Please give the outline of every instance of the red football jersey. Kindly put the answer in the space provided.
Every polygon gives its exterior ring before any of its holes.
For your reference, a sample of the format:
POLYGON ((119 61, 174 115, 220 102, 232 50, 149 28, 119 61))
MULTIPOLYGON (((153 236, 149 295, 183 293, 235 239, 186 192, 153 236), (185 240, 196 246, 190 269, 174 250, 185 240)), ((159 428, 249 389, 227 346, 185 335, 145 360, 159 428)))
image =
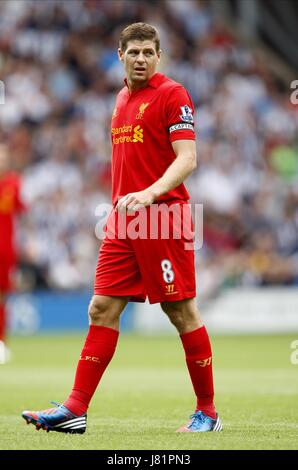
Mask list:
POLYGON ((16 214, 24 210, 24 206, 21 200, 20 193, 20 179, 17 174, 10 172, 0 178, 0 258, 13 264, 15 260, 14 235, 14 218, 16 214))
MULTIPOLYGON (((194 106, 188 93, 183 86, 160 73, 154 73, 146 87, 131 93, 126 85, 118 94, 112 119, 112 196, 113 204, 116 204, 119 198, 129 193, 143 190, 159 180, 176 157, 171 144, 174 140, 195 140, 193 117, 194 106)), ((169 201, 174 199, 183 200, 189 200, 189 195, 183 183, 174 189, 160 197, 157 201, 169 201)))

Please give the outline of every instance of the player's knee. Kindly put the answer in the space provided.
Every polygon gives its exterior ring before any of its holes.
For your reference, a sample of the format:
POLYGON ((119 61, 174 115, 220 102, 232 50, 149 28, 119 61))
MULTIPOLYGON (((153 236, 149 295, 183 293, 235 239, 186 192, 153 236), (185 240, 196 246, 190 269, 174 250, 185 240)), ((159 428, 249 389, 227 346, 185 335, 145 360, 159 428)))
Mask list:
POLYGON ((179 333, 182 333, 193 330, 197 328, 202 325, 202 323, 196 310, 192 308, 187 308, 187 306, 179 304, 174 302, 170 303, 171 302, 161 303, 161 308, 167 315, 172 324, 175 326, 179 333))
POLYGON ((181 327, 182 327, 185 322, 185 317, 183 314, 182 310, 181 310, 176 306, 169 303, 162 303, 161 306, 162 309, 166 314, 171 322, 175 327, 179 329, 181 327))
POLYGON ((107 319, 109 319, 112 313, 111 311, 111 307, 109 302, 101 297, 99 298, 98 296, 94 296, 91 301, 89 307, 88 313, 91 321, 93 323, 105 323, 107 319))

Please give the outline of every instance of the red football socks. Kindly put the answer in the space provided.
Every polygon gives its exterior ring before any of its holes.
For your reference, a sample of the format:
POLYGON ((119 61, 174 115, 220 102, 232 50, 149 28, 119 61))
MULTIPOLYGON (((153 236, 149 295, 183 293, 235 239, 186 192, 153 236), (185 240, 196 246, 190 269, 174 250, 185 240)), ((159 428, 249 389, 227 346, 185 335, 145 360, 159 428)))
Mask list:
POLYGON ((119 336, 119 332, 111 328, 100 326, 91 325, 77 367, 74 385, 70 395, 64 404, 71 412, 79 416, 86 412, 93 395, 102 376, 105 370, 112 358, 114 354, 119 336))
POLYGON ((2 303, 0 303, 0 341, 2 341, 4 342, 6 338, 6 318, 5 305, 2 303))
POLYGON ((197 404, 196 411, 200 410, 212 418, 216 419, 216 412, 213 401, 214 397, 213 377, 212 368, 212 352, 209 337, 205 325, 193 331, 180 335, 185 352, 187 365, 197 399, 197 404))

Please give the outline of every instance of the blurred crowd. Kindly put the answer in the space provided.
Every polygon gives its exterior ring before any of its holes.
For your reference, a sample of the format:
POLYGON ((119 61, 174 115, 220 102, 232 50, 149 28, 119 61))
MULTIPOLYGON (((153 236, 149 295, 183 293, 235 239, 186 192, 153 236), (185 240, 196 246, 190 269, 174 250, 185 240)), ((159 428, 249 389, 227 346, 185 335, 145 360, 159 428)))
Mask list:
POLYGON ((132 21, 144 21, 156 26, 160 33, 163 52, 159 70, 183 84, 191 94, 195 107, 199 166, 187 183, 193 202, 204 204, 204 246, 197 254, 199 292, 206 297, 225 285, 298 285, 298 107, 290 103, 290 87, 271 72, 262 50, 249 48, 239 37, 231 33, 216 16, 207 0, 165 0, 161 1, 109 0, 0 0, 0 78, 5 84, 6 103, 0 106, 0 140, 8 142, 13 167, 23 175, 23 193, 30 210, 20 223, 18 240, 21 263, 21 283, 24 288, 46 287, 66 289, 92 287, 99 242, 94 233, 96 222, 95 209, 98 204, 110 201, 111 178, 110 169, 110 122, 116 94, 123 85, 124 72, 116 54, 120 30, 132 21))

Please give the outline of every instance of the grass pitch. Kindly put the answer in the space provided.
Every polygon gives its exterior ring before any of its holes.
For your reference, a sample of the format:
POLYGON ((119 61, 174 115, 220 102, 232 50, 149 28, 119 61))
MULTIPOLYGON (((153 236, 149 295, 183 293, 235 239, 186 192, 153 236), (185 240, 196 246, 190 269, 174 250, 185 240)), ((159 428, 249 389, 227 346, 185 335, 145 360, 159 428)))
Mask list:
POLYGON ((20 414, 23 409, 37 410, 51 407, 49 401, 63 402, 71 388, 76 364, 84 339, 84 335, 20 337, 11 338, 10 344, 14 359, 8 364, 0 367, 0 449, 69 449, 119 450, 128 449, 182 450, 219 449, 298 449, 298 365, 292 365, 290 359, 291 352, 290 343, 298 337, 298 333, 290 336, 224 337, 212 337, 216 397, 216 405, 223 421, 224 429, 223 433, 185 434, 175 434, 175 430, 187 420, 194 407, 195 402, 180 342, 177 337, 148 337, 121 335, 117 352, 94 397, 88 413, 87 432, 83 435, 65 435, 52 432, 36 431, 34 427, 26 425, 20 414))

